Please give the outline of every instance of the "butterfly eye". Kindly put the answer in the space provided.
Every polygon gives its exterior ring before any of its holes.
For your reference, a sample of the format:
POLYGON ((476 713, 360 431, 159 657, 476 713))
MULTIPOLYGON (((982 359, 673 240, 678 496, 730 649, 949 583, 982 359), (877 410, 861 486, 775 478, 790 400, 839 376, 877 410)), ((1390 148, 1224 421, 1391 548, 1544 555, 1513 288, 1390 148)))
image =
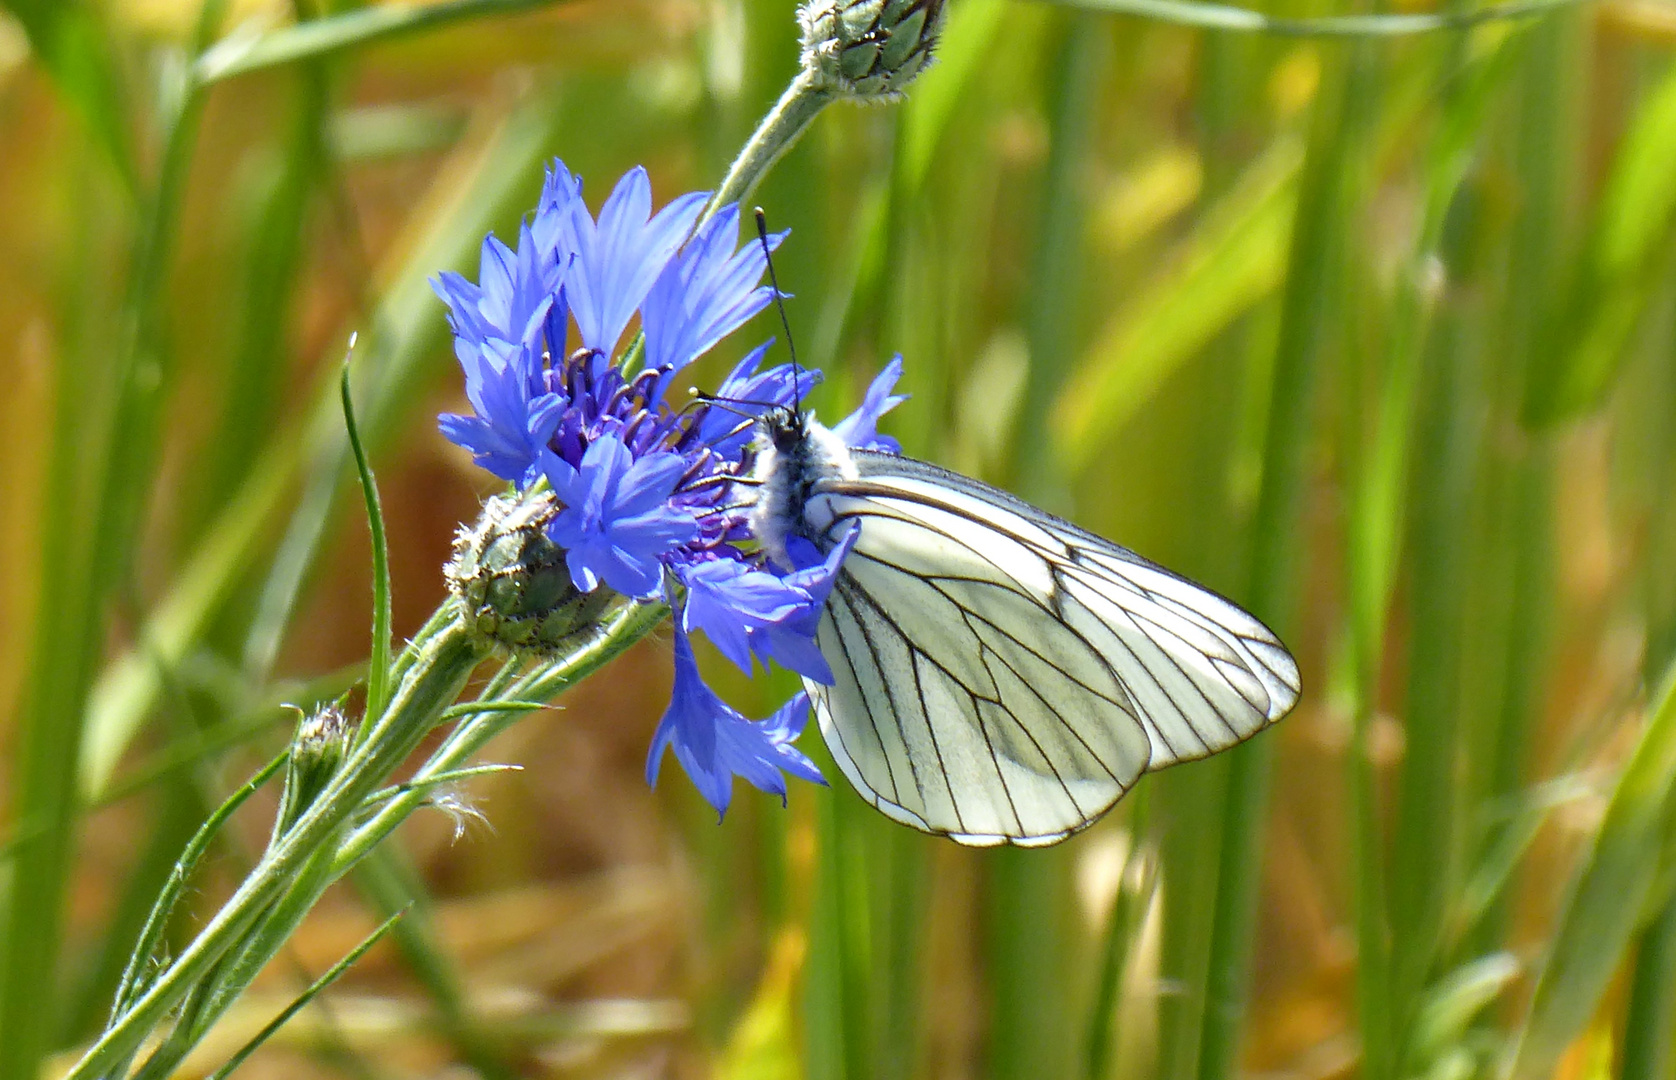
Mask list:
POLYGON ((769 439, 778 452, 788 454, 793 452, 802 440, 805 433, 798 412, 783 407, 774 409, 764 414, 761 419, 769 439))

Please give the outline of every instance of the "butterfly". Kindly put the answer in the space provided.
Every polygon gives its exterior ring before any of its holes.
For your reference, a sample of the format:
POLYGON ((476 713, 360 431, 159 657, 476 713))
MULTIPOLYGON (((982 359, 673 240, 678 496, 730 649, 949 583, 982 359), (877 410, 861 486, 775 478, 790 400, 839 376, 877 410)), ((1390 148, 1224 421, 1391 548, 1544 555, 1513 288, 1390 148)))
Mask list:
POLYGON ((822 613, 816 642, 836 677, 831 686, 804 679, 826 744, 845 777, 868 802, 898 822, 966 844, 1044 846, 1060 841, 1100 819, 1146 772, 1213 754, 1251 737, 1292 710, 1302 690, 1297 663, 1272 630, 1231 602, 1119 546, 986 484, 914 459, 851 447, 800 407, 772 409, 758 420, 752 529, 771 559, 788 564, 787 543, 800 536, 824 553, 856 533, 822 613))

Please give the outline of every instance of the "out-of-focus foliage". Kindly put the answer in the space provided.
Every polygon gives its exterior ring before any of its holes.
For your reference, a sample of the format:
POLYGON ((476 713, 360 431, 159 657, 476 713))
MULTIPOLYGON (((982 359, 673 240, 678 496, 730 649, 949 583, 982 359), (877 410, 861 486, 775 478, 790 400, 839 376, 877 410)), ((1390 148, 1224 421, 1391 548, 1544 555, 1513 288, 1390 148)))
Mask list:
MULTIPOLYGON (((714 1076, 747 1080, 1080 1076, 1222 1080, 1237 1069, 1315 1078, 1669 1077, 1676 1026, 1672 670, 1676 638, 1676 9, 1658 0, 1601 0, 1528 20, 1401 38, 1327 41, 1214 32, 1021 0, 953 0, 939 61, 896 106, 831 106, 754 197, 792 235, 775 260, 802 356, 833 376, 813 404, 831 419, 894 351, 906 354, 909 401, 891 418, 908 451, 1000 483, 1252 605, 1299 653, 1307 695, 1294 717, 1241 752, 1148 779, 1108 820, 1053 851, 972 852, 898 828, 836 785, 794 790, 789 809, 743 790, 723 826, 684 782, 647 791, 640 768, 669 681, 667 644, 654 638, 495 744, 492 758, 524 766, 466 786, 489 828, 424 815, 326 901, 190 1065, 207 1075, 395 910, 408 917, 245 1064, 243 1075, 428 1076, 455 1062, 484 1076, 714 1076)), ((365 661, 370 552, 337 403, 336 370, 350 331, 359 331, 356 401, 388 516, 395 632, 408 635, 439 600, 451 533, 489 491, 433 425, 461 391, 429 274, 474 266, 484 230, 510 235, 555 153, 601 189, 643 161, 661 198, 713 184, 797 65, 791 0, 452 0, 432 6, 293 0, 9 0, 0 19, 0 448, 0 738, 6 874, 0 876, 0 1080, 60 1067, 102 1019, 151 901, 204 815, 286 741, 295 705, 336 699, 365 661)), ((207 858, 214 893, 259 849, 274 808, 255 798, 207 858)), ((1365 13, 1359 5, 1278 0, 1263 10, 1286 18, 1365 13)), ((711 668, 747 713, 762 690, 711 668)))

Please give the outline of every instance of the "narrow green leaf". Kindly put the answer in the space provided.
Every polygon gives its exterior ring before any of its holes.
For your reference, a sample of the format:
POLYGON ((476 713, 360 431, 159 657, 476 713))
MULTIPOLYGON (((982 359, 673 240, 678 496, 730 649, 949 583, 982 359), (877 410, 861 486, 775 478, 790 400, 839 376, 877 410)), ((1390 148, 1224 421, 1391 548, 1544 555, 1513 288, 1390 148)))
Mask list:
MULTIPOLYGON (((1302 508, 1308 439, 1312 430, 1317 386, 1334 315, 1344 307, 1340 286, 1347 223, 1357 219, 1362 196, 1356 181, 1380 95, 1376 69, 1363 49, 1355 49, 1321 91, 1299 183, 1298 208, 1290 240, 1259 492, 1252 522, 1252 551, 1246 600, 1257 615, 1284 636, 1290 632, 1297 587, 1296 567, 1303 553, 1296 524, 1302 508)), ((1234 1074, 1243 1032, 1259 889, 1262 833, 1274 747, 1272 738, 1260 737, 1227 752, 1227 795, 1223 810, 1214 913, 1210 929, 1197 1073, 1200 1080, 1222 1080, 1234 1074)))
POLYGON ((422 794, 432 791, 438 787, 481 776, 523 770, 523 765, 501 763, 467 767, 432 773, 382 789, 369 796, 366 801, 367 808, 371 809, 401 796, 417 793, 422 794))
POLYGON ((204 84, 262 69, 330 56, 336 53, 454 23, 560 4, 568 0, 448 0, 432 4, 402 2, 357 8, 256 36, 236 33, 216 43, 199 57, 193 73, 204 84))
POLYGON ((498 700, 481 700, 457 704, 444 711, 441 719, 448 720, 489 712, 527 712, 554 709, 552 705, 545 702, 498 700))
POLYGON ((1670 265, 1672 240, 1676 235, 1676 72, 1674 68, 1640 105, 1612 161, 1598 207, 1569 317, 1557 328, 1566 343, 1552 376, 1532 386, 1531 417, 1537 423, 1556 424, 1594 408, 1603 400, 1628 353, 1633 334, 1648 309, 1662 276, 1659 270, 1670 265))
MULTIPOLYGON (((1113 1075, 1113 1063, 1118 1057, 1118 1016, 1125 974, 1140 940, 1138 931, 1155 899, 1159 877, 1156 855, 1137 844, 1127 852, 1100 946, 1101 962, 1084 1045, 1084 1074, 1088 1080, 1106 1080, 1113 1075)), ((1131 836, 1145 836, 1150 802, 1149 787, 1136 792, 1137 805, 1133 809, 1131 836)))
POLYGON ((901 114, 902 135, 896 167, 903 195, 920 189, 939 142, 949 127, 957 104, 967 94, 971 81, 981 73, 983 61, 1000 29, 1008 5, 1002 0, 967 0, 952 7, 938 45, 936 64, 913 84, 912 92, 901 114))
POLYGON ((1621 1074, 1622 1080, 1667 1080, 1676 1064, 1676 899, 1672 899, 1641 937, 1637 950, 1635 971, 1625 1023, 1621 1074))
POLYGON ((95 7, 85 0, 4 0, 4 6, 19 20, 29 38, 32 49, 92 133, 132 196, 138 197, 140 184, 130 144, 125 98, 116 69, 114 53, 95 7))
POLYGON ((1647 904, 1653 894, 1676 784, 1676 667, 1668 670, 1658 702, 1617 784, 1603 820, 1568 901, 1533 996, 1530 1014, 1521 1034, 1511 1073, 1513 1080, 1529 1080, 1549 1075, 1563 1051, 1588 1023, 1625 956, 1631 940, 1648 915, 1647 904))
POLYGON ((265 516, 284 498, 290 478, 272 453, 249 476, 200 541, 162 600, 154 607, 139 634, 147 647, 126 652, 107 666, 93 688, 87 708, 87 732, 81 748, 79 782, 82 798, 92 803, 106 795, 120 761, 141 721, 151 711, 162 692, 161 669, 177 667, 194 649, 212 614, 220 609, 233 594, 255 551, 267 540, 269 523, 265 516))
MULTIPOLYGON (((393 942, 427 993, 437 1014, 437 1026, 469 1066, 486 1080, 514 1080, 516 1072, 487 1039, 469 1010, 461 970, 438 937, 430 917, 431 900, 424 882, 413 864, 394 846, 378 847, 356 869, 352 877, 365 902, 378 914, 394 916, 405 911, 407 915, 397 927, 393 942)), ((492 766, 482 770, 456 770, 458 774, 498 771, 509 767, 492 766)))
POLYGON ((1125 303, 1102 330, 1054 402, 1049 424, 1068 471, 1077 472, 1093 463, 1108 440, 1136 415, 1167 380, 1238 317, 1275 289, 1283 278, 1296 198, 1295 181, 1302 154, 1295 142, 1284 139, 1277 141, 1188 237, 1177 263, 1125 303))
MULTIPOLYGON (((368 663, 366 705, 361 731, 367 730, 382 714, 388 700, 391 657, 391 590, 387 538, 379 493, 356 422, 350 383, 349 361, 346 356, 341 372, 340 391, 345 429, 353 455, 365 505, 372 550, 373 574, 373 607, 371 652, 368 663)), ((350 347, 352 352, 356 340, 351 336, 350 347)))
POLYGON ((219 415, 215 433, 205 445, 214 447, 200 471, 196 498, 181 527, 184 534, 193 535, 224 506, 253 468, 264 441, 271 437, 284 411, 286 376, 292 362, 297 336, 294 332, 296 300, 308 257, 307 229, 316 194, 337 181, 336 142, 327 135, 332 99, 330 77, 321 64, 310 64, 294 72, 289 130, 273 151, 283 157, 277 169, 264 169, 252 185, 260 204, 252 210, 242 274, 235 351, 229 356, 217 407, 219 415))
MULTIPOLYGON (((1028 499, 1054 510, 1067 502, 1066 475, 1053 450, 1049 424, 1038 422, 1074 372, 1079 279, 1088 200, 1082 180, 1096 152, 1098 103, 1112 64, 1113 42, 1098 17, 1075 12, 1059 21, 1042 57, 1056 73, 1049 100, 1049 148, 1031 258, 1030 288, 1023 308, 1030 359, 1009 469, 1013 486, 1028 499)), ((1048 851, 1005 848, 987 855, 990 980, 990 1075, 996 1080, 1072 1075, 1078 1064, 1076 1018, 1080 1011, 1071 991, 1077 944, 1071 856, 1063 847, 1048 851)))
POLYGON ((1482 851, 1451 899, 1453 906, 1446 924, 1446 936, 1450 946, 1459 945, 1503 897, 1517 867, 1554 811, 1568 804, 1595 796, 1596 787, 1577 776, 1568 774, 1520 793, 1518 807, 1497 831, 1494 840, 1482 851))
POLYGON ((274 1034, 316 997, 345 973, 356 962, 394 928, 407 912, 403 909, 392 914, 340 960, 318 978, 301 994, 225 1063, 209 1076, 208 1080, 224 1080, 242 1064, 274 1034))
POLYGON ((1508 953, 1496 953, 1473 961, 1448 974, 1427 990, 1417 1016, 1408 1064, 1418 1072, 1424 1072, 1429 1064, 1461 1043, 1474 1019, 1522 974, 1523 968, 1517 958, 1508 953))
POLYGON ((1059 5, 1106 13, 1138 16, 1174 24, 1216 30, 1266 34, 1281 37, 1305 37, 1364 39, 1397 37, 1464 29, 1488 23, 1536 18, 1561 8, 1586 4, 1593 0, 1526 0, 1445 13, 1328 16, 1312 18, 1278 17, 1231 5, 1170 0, 1048 0, 1059 5))

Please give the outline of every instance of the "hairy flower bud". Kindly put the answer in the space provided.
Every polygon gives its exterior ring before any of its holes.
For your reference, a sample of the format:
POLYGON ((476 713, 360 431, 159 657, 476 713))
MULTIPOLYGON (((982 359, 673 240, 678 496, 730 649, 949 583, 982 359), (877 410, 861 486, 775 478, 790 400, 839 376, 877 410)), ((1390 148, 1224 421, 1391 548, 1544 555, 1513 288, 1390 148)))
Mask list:
POLYGON ((809 0, 798 13, 803 30, 802 61, 806 70, 826 88, 845 97, 891 97, 901 92, 931 61, 943 21, 945 0, 809 0))
POLYGON ((512 649, 546 652, 558 649, 572 634, 585 630, 620 597, 604 584, 585 594, 575 587, 564 550, 549 537, 547 529, 562 509, 549 488, 527 489, 521 496, 492 496, 475 522, 460 529, 455 540, 453 558, 445 568, 448 584, 468 625, 485 638, 512 649))
POLYGON ((286 777, 275 827, 274 838, 282 837, 308 809, 334 777, 346 756, 355 731, 354 723, 341 708, 341 703, 331 703, 320 707, 311 713, 301 711, 286 765, 286 777))

